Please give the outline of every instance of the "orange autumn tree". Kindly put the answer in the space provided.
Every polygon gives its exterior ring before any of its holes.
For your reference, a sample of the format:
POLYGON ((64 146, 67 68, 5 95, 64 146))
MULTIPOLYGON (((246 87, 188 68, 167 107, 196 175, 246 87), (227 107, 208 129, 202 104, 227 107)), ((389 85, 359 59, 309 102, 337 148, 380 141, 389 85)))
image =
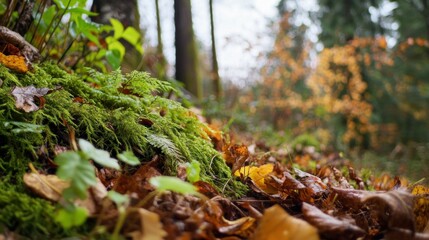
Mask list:
POLYGON ((311 46, 305 39, 305 28, 292 27, 289 21, 290 14, 285 14, 280 22, 278 31, 272 51, 268 54, 267 61, 261 69, 261 84, 252 89, 251 93, 241 97, 240 101, 247 110, 258 119, 260 123, 273 126, 277 130, 284 130, 294 137, 308 133, 318 140, 321 145, 334 145, 343 149, 349 148, 373 146, 377 147, 380 137, 386 142, 393 142, 395 138, 395 125, 374 121, 374 107, 375 99, 384 97, 391 93, 392 83, 374 77, 393 63, 389 55, 384 38, 356 38, 350 41, 346 45, 327 48, 320 52, 314 69, 310 68, 309 50, 311 46), (381 91, 380 83, 386 90, 381 91))
POLYGON ((308 89, 305 84, 305 80, 308 75, 310 69, 308 65, 308 51, 309 45, 304 39, 305 28, 291 28, 289 21, 290 15, 286 12, 278 25, 278 30, 272 51, 267 56, 266 62, 261 69, 261 81, 257 86, 252 89, 251 93, 242 96, 239 100, 244 110, 252 103, 249 109, 251 114, 255 116, 259 121, 267 125, 271 125, 278 129, 288 130, 289 126, 296 125, 303 118, 302 113, 306 100, 308 89), (290 37, 294 34, 294 38, 290 37))

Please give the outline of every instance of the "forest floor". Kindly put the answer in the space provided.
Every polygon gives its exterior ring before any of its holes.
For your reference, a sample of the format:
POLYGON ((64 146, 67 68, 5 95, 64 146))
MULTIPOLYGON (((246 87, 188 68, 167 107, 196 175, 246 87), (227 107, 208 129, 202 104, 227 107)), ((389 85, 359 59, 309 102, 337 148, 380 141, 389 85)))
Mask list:
POLYGON ((25 59, 19 55, 0 56, 0 76, 2 80, 0 90, 0 169, 2 176, 0 183, 0 220, 3 239, 59 239, 67 237, 76 237, 82 239, 333 239, 429 239, 429 188, 419 183, 410 183, 406 178, 387 175, 376 175, 367 169, 357 170, 337 152, 320 152, 312 147, 299 146, 289 149, 275 149, 259 141, 247 140, 247 145, 237 143, 200 120, 199 116, 166 96, 181 94, 167 83, 152 78, 146 74, 135 72, 123 75, 118 71, 106 75, 92 70, 79 74, 67 73, 54 64, 46 63, 25 68, 25 59))

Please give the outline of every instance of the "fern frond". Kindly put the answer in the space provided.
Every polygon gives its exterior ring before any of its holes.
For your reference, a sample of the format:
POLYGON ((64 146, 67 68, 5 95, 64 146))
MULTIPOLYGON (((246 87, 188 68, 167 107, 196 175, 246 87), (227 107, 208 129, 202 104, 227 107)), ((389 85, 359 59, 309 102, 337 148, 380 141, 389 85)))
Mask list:
POLYGON ((147 139, 149 144, 156 148, 159 148, 162 152, 164 154, 168 157, 172 159, 176 159, 180 161, 184 161, 185 159, 181 152, 172 141, 165 136, 164 135, 156 134, 147 134, 147 139))

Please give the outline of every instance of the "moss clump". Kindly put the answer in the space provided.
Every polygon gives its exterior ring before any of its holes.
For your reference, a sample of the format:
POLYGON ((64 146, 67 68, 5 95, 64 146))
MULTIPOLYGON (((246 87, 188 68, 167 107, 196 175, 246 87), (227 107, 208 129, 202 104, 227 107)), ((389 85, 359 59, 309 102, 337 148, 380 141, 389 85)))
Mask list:
MULTIPOLYGON (((55 147, 62 146, 69 146, 69 129, 73 130, 77 138, 83 138, 92 142, 96 147, 109 151, 114 155, 126 149, 131 149, 143 160, 149 160, 156 154, 163 155, 165 174, 174 175, 179 163, 195 160, 201 163, 201 176, 202 180, 212 183, 227 195, 236 196, 243 194, 246 189, 244 185, 231 179, 230 171, 221 156, 213 147, 204 130, 204 125, 187 109, 177 102, 161 97, 175 90, 168 82, 159 81, 142 72, 133 72, 124 76, 118 71, 108 74, 104 74, 88 69, 81 75, 70 74, 60 69, 54 64, 45 63, 34 67, 34 71, 23 74, 13 73, 0 64, 0 77, 3 81, 0 91, 0 173, 9 184, 13 185, 18 194, 26 194, 21 180, 30 161, 49 172, 48 162, 42 159, 53 159, 55 147), (38 111, 27 113, 16 108, 11 91, 15 86, 31 86, 58 89, 45 96, 45 106, 38 111)), ((3 224, 11 227, 6 220, 0 219, 3 224)))
POLYGON ((66 234, 60 225, 57 224, 54 220, 54 214, 55 208, 48 202, 44 200, 36 198, 32 198, 27 194, 15 192, 14 187, 13 186, 0 183, 0 223, 9 229, 19 233, 20 234, 26 236, 31 236, 32 239, 54 239, 66 234))

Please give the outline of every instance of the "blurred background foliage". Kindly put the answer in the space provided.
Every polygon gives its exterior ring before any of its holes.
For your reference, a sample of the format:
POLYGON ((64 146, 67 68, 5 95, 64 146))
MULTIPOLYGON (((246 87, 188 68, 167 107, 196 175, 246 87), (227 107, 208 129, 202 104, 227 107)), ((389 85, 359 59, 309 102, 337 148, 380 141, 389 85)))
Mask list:
POLYGON ((277 6, 278 15, 269 26, 272 38, 272 46, 268 51, 259 53, 257 69, 246 69, 247 77, 258 80, 242 84, 232 81, 223 81, 219 69, 215 39, 216 19, 216 4, 226 4, 219 0, 206 0, 211 10, 204 14, 210 19, 211 48, 206 50, 194 35, 191 6, 191 0, 176 0, 169 3, 174 6, 174 19, 161 19, 163 8, 155 1, 157 43, 149 44, 146 31, 139 26, 140 16, 148 13, 137 10, 142 1, 133 0, 113 1, 61 0, 0 0, 0 11, 2 24, 20 33, 42 53, 42 60, 55 61, 68 70, 78 72, 85 67, 92 67, 104 72, 121 67, 124 72, 134 69, 148 71, 154 76, 171 82, 176 86, 183 87, 184 97, 201 107, 208 122, 236 136, 246 132, 268 145, 294 147, 304 145, 314 146, 321 152, 341 151, 355 159, 360 159, 355 163, 390 170, 398 174, 406 174, 414 178, 423 177, 429 169, 429 0, 352 0, 346 1, 320 0, 314 1, 317 11, 307 11, 300 8, 300 0, 279 0, 277 6), (162 21, 174 21, 175 26, 176 62, 167 62, 163 41, 162 21), (317 38, 312 40, 309 33, 312 26, 316 26, 318 30, 317 38), (310 25, 301 19, 304 13, 310 20, 310 25))

